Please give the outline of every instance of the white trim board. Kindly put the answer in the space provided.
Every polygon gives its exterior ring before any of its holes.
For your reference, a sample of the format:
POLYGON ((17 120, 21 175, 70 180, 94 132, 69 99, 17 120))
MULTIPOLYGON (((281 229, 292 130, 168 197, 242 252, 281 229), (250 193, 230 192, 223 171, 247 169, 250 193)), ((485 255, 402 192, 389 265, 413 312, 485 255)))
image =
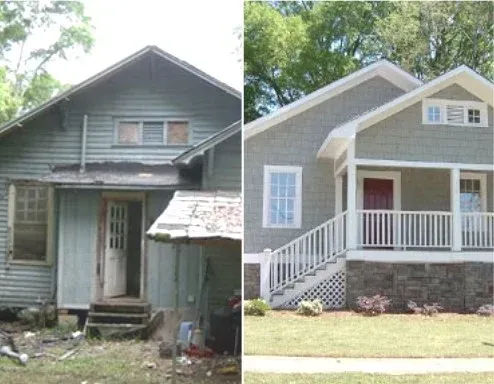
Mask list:
POLYGON ((440 263, 482 262, 489 263, 494 263, 494 257, 492 252, 464 252, 442 251, 407 251, 385 250, 351 250, 346 253, 346 261, 366 261, 386 263, 427 263, 429 264, 440 263))
POLYGON ((416 161, 394 160, 368 159, 359 158, 354 159, 356 165, 365 166, 393 167, 414 168, 448 169, 456 169, 476 171, 494 171, 494 164, 477 164, 459 163, 437 162, 424 162, 416 161))
POLYGON ((263 253, 244 253, 242 259, 244 264, 259 264, 263 261, 262 260, 263 253))
POLYGON ((422 82, 400 68, 386 60, 381 60, 368 66, 342 78, 326 86, 315 91, 288 105, 283 107, 268 115, 260 118, 244 126, 244 141, 284 121, 309 109, 340 94, 345 91, 357 86, 366 81, 377 76, 381 77, 407 92, 408 92, 422 85, 422 82))

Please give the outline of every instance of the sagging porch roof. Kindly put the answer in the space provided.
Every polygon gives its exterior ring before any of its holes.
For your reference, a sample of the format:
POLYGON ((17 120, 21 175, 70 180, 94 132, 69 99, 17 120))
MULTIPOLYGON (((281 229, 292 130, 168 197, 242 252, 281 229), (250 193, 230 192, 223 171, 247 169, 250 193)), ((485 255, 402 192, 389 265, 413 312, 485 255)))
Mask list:
POLYGON ((102 163, 86 163, 84 172, 81 172, 79 164, 73 164, 57 166, 53 167, 49 173, 39 177, 36 181, 75 187, 89 186, 100 187, 109 186, 158 188, 169 187, 174 189, 179 188, 198 188, 200 185, 200 180, 196 180, 185 172, 185 170, 180 170, 171 164, 151 165, 124 162, 120 163, 106 162, 102 163))
POLYGON ((373 109, 337 127, 331 131, 317 153, 317 158, 336 158, 356 136, 357 133, 373 125, 434 94, 443 89, 456 83, 480 99, 492 106, 494 97, 494 84, 465 65, 463 65, 455 69, 442 75, 435 79, 391 101, 373 109))
POLYGON ((168 206, 153 224, 147 232, 147 236, 153 240, 167 242, 196 242, 200 240, 213 240, 222 239, 239 242, 242 238, 242 201, 240 192, 214 191, 176 191, 168 206))

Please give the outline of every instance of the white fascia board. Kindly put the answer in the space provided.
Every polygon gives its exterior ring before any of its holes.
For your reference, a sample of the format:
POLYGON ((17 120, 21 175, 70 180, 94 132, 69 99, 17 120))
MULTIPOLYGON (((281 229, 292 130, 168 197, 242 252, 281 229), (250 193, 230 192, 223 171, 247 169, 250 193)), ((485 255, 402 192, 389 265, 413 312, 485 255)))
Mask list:
POLYGON ((385 60, 381 60, 338 80, 288 105, 281 108, 270 114, 249 123, 244 126, 244 141, 265 130, 309 109, 340 94, 345 91, 354 87, 374 77, 379 76, 393 83, 407 92, 420 86, 422 82, 395 65, 385 60))
POLYGON ((334 159, 338 157, 346 148, 348 144, 355 136, 356 126, 350 124, 345 130, 336 129, 330 132, 318 151, 317 154, 317 158, 330 158, 334 159))

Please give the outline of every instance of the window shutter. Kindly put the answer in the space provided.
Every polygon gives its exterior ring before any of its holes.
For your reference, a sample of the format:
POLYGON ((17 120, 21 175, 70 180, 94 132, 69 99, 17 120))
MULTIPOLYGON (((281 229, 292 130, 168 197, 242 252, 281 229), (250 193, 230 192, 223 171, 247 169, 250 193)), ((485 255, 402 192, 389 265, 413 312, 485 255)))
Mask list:
POLYGON ((143 122, 143 145, 160 145, 164 144, 164 126, 163 122, 143 122))
POLYGON ((464 110, 464 106, 458 105, 447 105, 446 111, 447 113, 447 122, 453 124, 464 124, 464 119, 465 115, 464 110))

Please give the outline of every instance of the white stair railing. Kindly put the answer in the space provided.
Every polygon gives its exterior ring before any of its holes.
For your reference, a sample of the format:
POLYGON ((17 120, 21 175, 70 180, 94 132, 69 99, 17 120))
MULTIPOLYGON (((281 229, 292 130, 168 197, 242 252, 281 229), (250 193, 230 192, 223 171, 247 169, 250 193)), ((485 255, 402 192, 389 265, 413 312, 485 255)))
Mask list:
POLYGON ((288 285, 295 282, 305 275, 323 266, 346 250, 346 233, 345 229, 346 217, 346 211, 336 216, 304 234, 287 244, 273 251, 270 256, 270 265, 269 292, 272 293, 279 291, 288 285))
POLYGON ((381 210, 357 210, 357 221, 359 225, 357 247, 376 247, 380 248, 384 247, 413 248, 450 248, 452 245, 452 213, 443 211, 403 211, 381 210))
POLYGON ((490 212, 484 212, 480 213, 461 213, 462 239, 462 248, 473 248, 490 249, 494 248, 494 213, 490 212))

